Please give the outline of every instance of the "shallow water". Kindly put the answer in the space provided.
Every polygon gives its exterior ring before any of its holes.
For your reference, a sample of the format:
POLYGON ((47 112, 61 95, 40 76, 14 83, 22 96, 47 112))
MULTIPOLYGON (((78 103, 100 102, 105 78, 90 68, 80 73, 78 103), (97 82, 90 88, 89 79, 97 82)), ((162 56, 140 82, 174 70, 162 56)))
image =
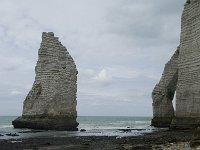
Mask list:
POLYGON ((46 131, 31 133, 28 131, 33 131, 29 129, 14 129, 11 123, 15 118, 18 118, 15 116, 5 116, 7 117, 0 116, 0 134, 4 135, 5 136, 0 136, 0 139, 8 139, 12 138, 16 139, 25 138, 29 138, 34 137, 32 138, 41 137, 60 137, 81 136, 115 136, 119 137, 130 136, 135 136, 151 132, 156 129, 152 127, 150 127, 151 117, 125 117, 117 116, 111 117, 105 116, 107 117, 101 116, 80 116, 76 119, 79 123, 79 127, 78 125, 79 130, 82 129, 86 129, 86 132, 74 131, 46 131), (8 133, 16 133, 20 136, 10 137, 12 136, 7 136, 8 133), (125 132, 120 129, 129 129, 129 131, 125 132), (27 132, 29 133, 19 133, 21 132, 27 132))

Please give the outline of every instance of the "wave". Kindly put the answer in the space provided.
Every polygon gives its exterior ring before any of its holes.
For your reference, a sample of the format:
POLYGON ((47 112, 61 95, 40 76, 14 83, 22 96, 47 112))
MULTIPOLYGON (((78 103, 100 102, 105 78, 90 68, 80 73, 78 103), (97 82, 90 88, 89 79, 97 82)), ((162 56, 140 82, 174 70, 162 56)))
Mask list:
POLYGON ((13 125, 0 125, 0 128, 13 128, 13 125))
POLYGON ((136 124, 150 124, 152 122, 150 121, 135 121, 136 124))

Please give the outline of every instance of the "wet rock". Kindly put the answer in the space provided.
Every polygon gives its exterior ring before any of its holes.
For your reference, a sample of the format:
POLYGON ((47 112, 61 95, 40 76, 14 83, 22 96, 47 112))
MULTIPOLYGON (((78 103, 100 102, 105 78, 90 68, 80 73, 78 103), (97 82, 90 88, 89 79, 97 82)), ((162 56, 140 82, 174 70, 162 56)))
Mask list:
POLYGON ((140 144, 141 145, 138 145, 132 146, 131 150, 149 150, 153 149, 149 146, 140 144))
POLYGON ((143 131, 147 129, 130 129, 132 130, 139 131, 143 131))
POLYGON ((87 130, 85 129, 80 129, 80 132, 85 132, 87 130))
POLYGON ((8 136, 20 136, 16 133, 8 133, 10 134, 5 134, 8 136))
POLYGON ((197 127, 194 131, 192 138, 190 142, 190 146, 194 148, 198 146, 200 146, 200 127, 197 127))
POLYGON ((132 129, 117 129, 120 131, 125 132, 128 133, 126 132, 131 132, 132 129))
POLYGON ((83 145, 89 146, 91 144, 87 143, 83 143, 83 145))
POLYGON ((50 146, 52 144, 48 142, 46 143, 45 144, 45 145, 50 146))

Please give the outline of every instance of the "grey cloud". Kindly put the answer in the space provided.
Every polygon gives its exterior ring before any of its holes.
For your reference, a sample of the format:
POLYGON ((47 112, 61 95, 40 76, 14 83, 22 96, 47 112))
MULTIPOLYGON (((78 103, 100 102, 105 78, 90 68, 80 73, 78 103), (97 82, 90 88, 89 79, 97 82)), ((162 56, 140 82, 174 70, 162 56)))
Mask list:
POLYGON ((149 1, 144 0, 136 1, 138 0, 134 1, 126 0, 128 1, 121 1, 117 7, 116 5, 116 9, 111 10, 107 17, 107 19, 110 23, 110 30, 111 32, 119 34, 119 37, 123 35, 132 37, 133 41, 136 38, 143 38, 139 40, 143 40, 154 39, 162 38, 163 34, 166 34, 168 31, 165 30, 172 30, 176 32, 172 35, 177 37, 176 33, 180 31, 180 30, 179 26, 174 26, 175 23, 180 25, 180 15, 181 11, 183 8, 183 2, 179 0, 173 1, 161 1, 157 0, 149 1))
POLYGON ((0 72, 1 79, 0 82, 0 115, 17 115, 21 114, 23 100, 31 87, 35 76, 34 69, 37 59, 37 51, 40 45, 42 31, 53 31, 74 58, 79 71, 78 78, 78 115, 84 115, 152 115, 151 104, 151 92, 153 87, 158 81, 163 69, 164 64, 167 62, 179 43, 180 21, 180 17, 184 2, 180 0, 170 0, 166 1, 154 0, 86 0, 44 0, 40 1, 28 0, 1 0, 0 5, 0 72), (120 109, 120 114, 116 111, 120 109))

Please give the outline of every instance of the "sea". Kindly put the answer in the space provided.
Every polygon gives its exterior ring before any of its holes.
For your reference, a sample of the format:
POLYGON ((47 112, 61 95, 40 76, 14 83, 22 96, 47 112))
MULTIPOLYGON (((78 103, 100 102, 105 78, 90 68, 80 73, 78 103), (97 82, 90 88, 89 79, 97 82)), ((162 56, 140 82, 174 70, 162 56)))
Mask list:
POLYGON ((21 129, 14 129, 12 125, 12 121, 18 117, 16 116, 0 116, 0 136, 1 134, 0 139, 17 139, 28 138, 55 137, 62 137, 83 136, 115 136, 121 138, 121 137, 134 136, 142 135, 143 134, 152 132, 158 130, 155 128, 150 126, 151 121, 152 117, 139 117, 117 116, 81 116, 77 117, 77 121, 79 122, 79 126, 78 127, 79 131, 45 131, 41 130, 21 129), (17 136, 8 136, 9 133, 19 135, 17 136), (86 131, 85 132, 81 132, 80 129, 85 129, 86 131))

